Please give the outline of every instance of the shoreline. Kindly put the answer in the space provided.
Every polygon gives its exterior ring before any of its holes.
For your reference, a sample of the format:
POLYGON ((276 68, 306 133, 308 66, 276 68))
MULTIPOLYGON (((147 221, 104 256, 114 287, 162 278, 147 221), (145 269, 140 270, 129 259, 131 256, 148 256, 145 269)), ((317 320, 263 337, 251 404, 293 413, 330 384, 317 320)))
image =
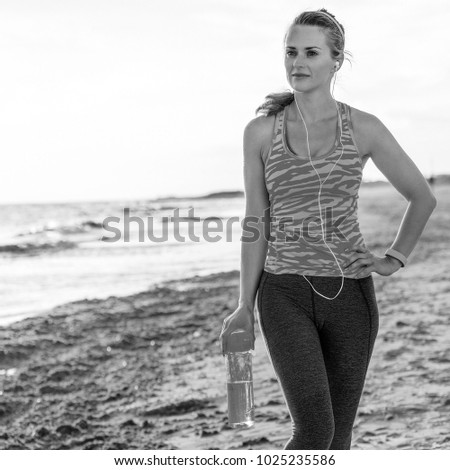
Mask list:
POLYGON ((151 283, 147 281, 146 288, 136 288, 129 292, 118 295, 110 295, 103 293, 98 295, 80 296, 75 299, 53 304, 51 306, 43 307, 38 307, 32 310, 28 310, 24 312, 7 314, 3 316, 0 316, 0 328, 7 328, 19 322, 32 319, 33 318, 44 317, 54 311, 54 310, 70 304, 93 300, 98 301, 105 300, 111 297, 121 298, 135 295, 152 290, 154 288, 165 285, 177 285, 183 291, 183 285, 189 286, 197 278, 204 276, 215 275, 228 272, 229 271, 219 271, 217 272, 198 275, 194 275, 190 277, 178 277, 168 280, 159 280, 151 283))
MULTIPOLYGON (((0 328, 0 391, 0 449, 259 449, 263 450, 282 449, 290 434, 290 419, 277 381, 264 348, 258 323, 255 319, 254 384, 255 408, 255 426, 244 430, 234 430, 227 425, 227 404, 224 360, 220 353, 218 338, 224 318, 236 309, 239 291, 239 270, 163 282, 151 289, 130 296, 75 301, 52 309, 48 315, 28 318, 0 328)), ((380 314, 380 327, 354 428, 352 449, 450 449, 448 431, 450 404, 450 356, 448 322, 450 261, 446 243, 433 243, 433 250, 422 250, 411 265, 388 278, 373 274, 380 314)))

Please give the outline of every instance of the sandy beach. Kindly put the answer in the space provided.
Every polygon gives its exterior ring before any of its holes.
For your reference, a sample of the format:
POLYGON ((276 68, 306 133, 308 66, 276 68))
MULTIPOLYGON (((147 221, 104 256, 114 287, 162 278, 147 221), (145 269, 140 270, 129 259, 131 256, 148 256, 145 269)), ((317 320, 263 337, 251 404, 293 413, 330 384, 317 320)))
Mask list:
MULTIPOLYGON (((269 450, 282 449, 290 434, 290 419, 278 384, 266 353, 257 321, 254 366, 255 426, 245 430, 231 429, 227 424, 227 403, 224 362, 218 341, 223 319, 236 308, 239 291, 239 271, 223 273, 166 283, 134 295, 96 300, 82 300, 62 305, 41 316, 27 319, 0 328, 0 449, 254 449, 269 450)), ((447 228, 449 224, 449 187, 436 191, 438 205, 406 268, 389 277, 373 274, 380 315, 380 327, 354 429, 352 449, 450 449, 450 257, 447 228)), ((377 206, 370 216, 387 224, 396 223, 379 238, 375 229, 368 237, 368 246, 381 255, 401 221, 400 205, 387 218, 384 211, 391 201, 366 202, 377 206)))

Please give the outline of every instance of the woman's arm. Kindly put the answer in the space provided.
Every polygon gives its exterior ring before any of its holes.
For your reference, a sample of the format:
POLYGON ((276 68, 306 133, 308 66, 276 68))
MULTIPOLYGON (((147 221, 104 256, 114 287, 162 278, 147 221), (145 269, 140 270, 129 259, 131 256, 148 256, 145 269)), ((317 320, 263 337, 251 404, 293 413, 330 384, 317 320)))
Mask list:
POLYGON ((369 153, 374 163, 394 187, 409 203, 400 225, 396 238, 390 248, 394 249, 407 257, 411 254, 421 235, 431 214, 436 206, 437 201, 426 180, 412 160, 401 147, 391 133, 379 119, 369 114, 365 124, 366 132, 369 137, 368 142, 369 153))
POLYGON ((243 147, 244 157, 244 178, 246 205, 243 232, 241 240, 241 257, 239 306, 246 307, 253 313, 254 304, 258 286, 264 265, 270 231, 270 205, 264 177, 264 167, 262 159, 262 143, 266 140, 269 128, 267 118, 258 116, 248 123, 244 131, 243 147))
POLYGON ((264 172, 264 166, 262 160, 262 152, 264 140, 272 134, 267 125, 269 121, 264 117, 258 117, 249 122, 244 131, 244 175, 246 206, 244 224, 241 242, 240 298, 238 308, 230 315, 225 318, 220 336, 222 355, 229 351, 228 339, 234 331, 242 329, 251 335, 251 342, 250 349, 254 349, 255 338, 254 331, 254 303, 265 260, 270 229, 269 199, 265 185, 264 172))

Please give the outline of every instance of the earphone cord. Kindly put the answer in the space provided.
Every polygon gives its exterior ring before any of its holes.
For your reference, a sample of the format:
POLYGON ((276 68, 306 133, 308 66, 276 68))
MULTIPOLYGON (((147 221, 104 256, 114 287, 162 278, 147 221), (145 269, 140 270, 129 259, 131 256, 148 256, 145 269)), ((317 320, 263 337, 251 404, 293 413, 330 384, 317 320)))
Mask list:
POLYGON ((325 244, 333 256, 338 266, 342 276, 341 286, 338 292, 334 297, 330 298, 325 296, 318 292, 307 278, 303 275, 305 279, 311 286, 314 291, 319 295, 326 299, 331 300, 335 299, 340 293, 343 287, 344 281, 344 274, 335 255, 325 240, 324 225, 321 208, 320 197, 322 186, 326 181, 343 154, 342 133, 342 117, 335 99, 333 98, 337 109, 340 126, 340 136, 339 138, 341 146, 341 154, 331 169, 324 181, 322 182, 319 174, 312 163, 309 142, 309 137, 307 127, 304 119, 299 107, 294 92, 294 98, 296 105, 301 117, 305 127, 307 139, 308 153, 309 158, 311 165, 316 173, 318 177, 319 181, 319 187, 318 200, 319 210, 323 240, 325 244))

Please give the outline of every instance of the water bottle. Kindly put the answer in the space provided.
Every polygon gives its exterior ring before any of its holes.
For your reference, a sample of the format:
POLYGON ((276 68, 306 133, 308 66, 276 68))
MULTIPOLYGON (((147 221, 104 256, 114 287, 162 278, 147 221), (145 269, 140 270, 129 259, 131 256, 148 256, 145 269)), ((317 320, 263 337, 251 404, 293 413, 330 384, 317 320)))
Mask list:
POLYGON ((228 341, 228 350, 226 354, 225 359, 227 382, 228 410, 228 424, 233 428, 247 428, 254 425, 254 404, 253 385, 252 366, 251 339, 248 334, 244 330, 240 329, 230 334, 228 341))

